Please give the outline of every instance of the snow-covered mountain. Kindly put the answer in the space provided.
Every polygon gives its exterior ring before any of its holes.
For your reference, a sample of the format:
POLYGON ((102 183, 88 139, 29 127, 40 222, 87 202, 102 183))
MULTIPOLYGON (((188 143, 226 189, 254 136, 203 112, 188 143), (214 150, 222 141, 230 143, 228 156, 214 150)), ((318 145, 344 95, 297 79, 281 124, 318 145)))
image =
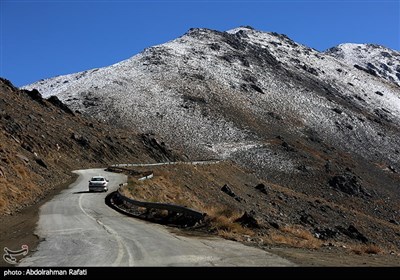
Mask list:
POLYGON ((376 76, 381 77, 400 86, 400 52, 398 51, 392 50, 382 46, 374 44, 357 44, 348 43, 344 44, 341 44, 326 51, 326 53, 345 62, 376 76))
MULTIPOLYGON (((292 41, 286 35, 258 31, 248 27, 241 27, 225 32, 206 29, 191 29, 181 37, 167 43, 149 48, 137 55, 111 66, 39 81, 25 87, 29 89, 37 88, 45 97, 56 95, 72 108, 107 122, 134 127, 143 132, 152 132, 161 137, 175 148, 183 151, 191 158, 232 158, 250 167, 269 172, 274 176, 301 173, 301 166, 310 164, 309 170, 317 172, 318 166, 305 162, 302 156, 287 152, 293 149, 317 149, 322 156, 312 159, 323 166, 329 157, 325 156, 333 151, 356 156, 382 165, 400 169, 400 88, 392 82, 381 78, 384 74, 374 75, 354 66, 346 60, 336 58, 333 51, 323 53, 292 41)), ((374 66, 380 57, 388 58, 380 49, 379 57, 372 53, 374 66)), ((391 57, 396 57, 397 52, 386 50, 391 57)))

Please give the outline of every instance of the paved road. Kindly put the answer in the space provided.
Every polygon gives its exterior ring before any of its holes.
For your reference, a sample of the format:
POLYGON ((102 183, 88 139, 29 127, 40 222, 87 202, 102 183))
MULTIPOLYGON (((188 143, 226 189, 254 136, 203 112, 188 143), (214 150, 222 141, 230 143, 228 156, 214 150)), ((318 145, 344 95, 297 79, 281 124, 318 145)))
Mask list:
POLYGON ((75 171, 80 175, 77 181, 41 207, 39 220, 36 232, 43 240, 34 254, 22 260, 20 265, 25 266, 292 266, 292 263, 282 258, 262 250, 245 246, 237 242, 229 241, 214 237, 207 238, 179 236, 170 232, 166 226, 154 224, 122 215, 104 204, 106 193, 88 193, 88 179, 94 175, 104 175, 110 180, 109 191, 117 190, 118 184, 126 181, 126 175, 106 172, 101 169, 92 169, 75 171))

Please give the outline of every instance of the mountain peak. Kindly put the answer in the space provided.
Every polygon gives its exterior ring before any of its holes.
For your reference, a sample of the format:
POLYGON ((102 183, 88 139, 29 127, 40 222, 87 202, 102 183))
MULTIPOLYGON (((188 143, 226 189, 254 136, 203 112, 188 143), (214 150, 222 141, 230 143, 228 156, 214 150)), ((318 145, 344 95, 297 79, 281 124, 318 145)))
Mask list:
POLYGON ((239 26, 239 27, 231 29, 226 31, 228 33, 235 34, 240 31, 248 32, 249 31, 254 31, 255 29, 253 27, 249 26, 239 26))
POLYGON ((377 44, 344 43, 327 50, 325 53, 343 61, 354 66, 365 70, 371 74, 382 78, 400 86, 400 52, 393 50, 377 44))

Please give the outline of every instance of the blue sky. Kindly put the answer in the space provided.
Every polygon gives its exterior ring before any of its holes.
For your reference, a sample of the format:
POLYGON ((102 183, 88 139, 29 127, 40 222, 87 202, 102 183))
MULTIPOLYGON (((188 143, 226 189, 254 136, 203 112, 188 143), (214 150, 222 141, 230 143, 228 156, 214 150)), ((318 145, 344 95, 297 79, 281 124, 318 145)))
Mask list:
POLYGON ((110 65, 135 55, 147 47, 166 42, 182 35, 191 27, 203 27, 223 31, 243 25, 249 25, 259 30, 276 32, 285 34, 297 42, 319 50, 323 50, 341 43, 375 43, 400 51, 400 0, 355 1, 349 0, 323 1, 324 0, 260 1, 138 1, 132 0, 118 1, 73 1, 49 0, 45 1, 13 0, 0 0, 0 76, 9 79, 18 87, 41 79, 110 65))

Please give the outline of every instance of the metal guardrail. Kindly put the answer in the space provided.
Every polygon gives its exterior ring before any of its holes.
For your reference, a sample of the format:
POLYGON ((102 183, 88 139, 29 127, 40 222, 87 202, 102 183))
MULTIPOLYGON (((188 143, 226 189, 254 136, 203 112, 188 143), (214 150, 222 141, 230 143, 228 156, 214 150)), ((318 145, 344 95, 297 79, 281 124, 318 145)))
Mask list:
POLYGON ((216 164, 221 162, 221 160, 210 160, 206 161, 198 161, 186 162, 182 161, 174 162, 154 163, 144 163, 146 164, 140 163, 136 163, 120 164, 115 164, 110 166, 113 167, 141 167, 154 166, 173 165, 181 164, 194 165, 195 165, 216 164))
POLYGON ((131 175, 137 176, 138 175, 143 176, 141 177, 136 180, 141 181, 142 181, 153 178, 154 176, 154 175, 153 171, 144 172, 140 172, 122 167, 109 166, 104 170, 111 172, 115 172, 119 173, 122 172, 126 172, 131 175))
POLYGON ((151 173, 147 175, 137 179, 138 181, 142 181, 153 178, 154 177, 154 173, 152 171, 151 173))
MULTIPOLYGON (((122 194, 119 188, 115 195, 117 199, 119 199, 124 203, 126 203, 140 207, 143 207, 149 209, 153 209, 166 210, 169 212, 178 213, 182 213, 182 214, 198 220, 202 220, 206 215, 206 214, 197 211, 183 206, 172 204, 167 203, 149 202, 140 201, 132 199, 127 197, 122 194)), ((133 171, 123 167, 149 167, 153 166, 174 165, 180 164, 195 165, 216 164, 222 162, 219 160, 210 160, 206 161, 180 162, 149 163, 145 164, 134 164, 136 163, 128 164, 116 164, 112 165, 107 169, 114 169, 120 171, 133 171)), ((142 181, 148 179, 153 178, 154 174, 152 171, 147 174, 145 172, 144 176, 136 180, 142 181)), ((126 185, 126 184, 120 184, 120 187, 126 185)))
POLYGON ((120 188, 116 193, 117 198, 124 202, 140 207, 143 207, 148 209, 152 209, 167 210, 168 212, 181 213, 187 216, 200 220, 204 218, 206 214, 197 211, 186 207, 173 204, 165 203, 161 203, 145 202, 131 199, 123 195, 120 191, 120 188))

